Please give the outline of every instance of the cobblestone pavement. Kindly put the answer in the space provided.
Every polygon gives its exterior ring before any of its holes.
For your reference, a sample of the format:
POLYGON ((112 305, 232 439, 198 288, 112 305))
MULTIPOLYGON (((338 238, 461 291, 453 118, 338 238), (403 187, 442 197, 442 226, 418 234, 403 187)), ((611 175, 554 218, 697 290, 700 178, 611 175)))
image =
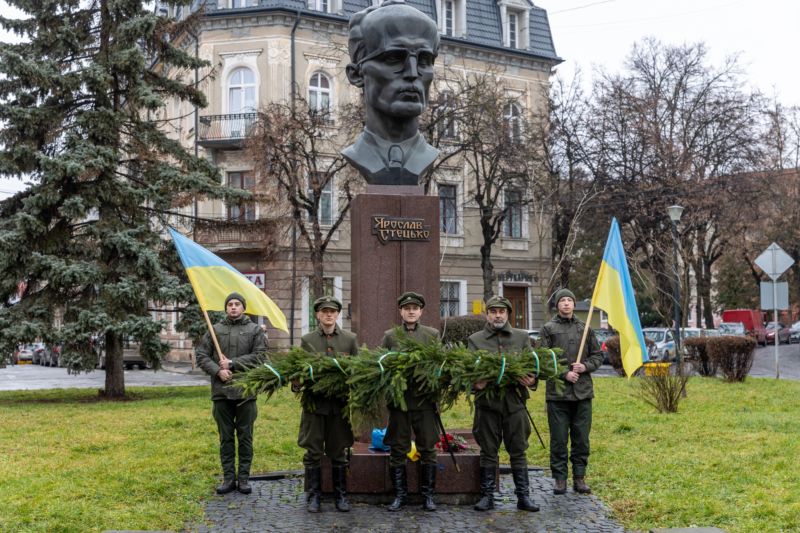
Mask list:
POLYGON ((301 478, 290 478, 273 481, 252 481, 253 494, 249 496, 234 493, 220 497, 214 495, 206 504, 204 525, 189 527, 201 533, 223 532, 227 533, 240 532, 346 532, 350 533, 383 532, 494 532, 498 533, 513 532, 580 532, 591 533, 624 532, 623 527, 608 517, 608 510, 596 496, 583 496, 572 492, 571 487, 566 495, 554 497, 552 479, 545 476, 543 470, 533 469, 529 473, 533 499, 542 509, 536 513, 517 511, 511 475, 501 475, 500 491, 495 496, 496 511, 485 513, 476 512, 469 506, 439 505, 436 512, 423 512, 418 505, 397 513, 387 512, 382 505, 353 504, 351 513, 336 513, 331 500, 323 500, 323 513, 311 514, 306 512, 301 478))

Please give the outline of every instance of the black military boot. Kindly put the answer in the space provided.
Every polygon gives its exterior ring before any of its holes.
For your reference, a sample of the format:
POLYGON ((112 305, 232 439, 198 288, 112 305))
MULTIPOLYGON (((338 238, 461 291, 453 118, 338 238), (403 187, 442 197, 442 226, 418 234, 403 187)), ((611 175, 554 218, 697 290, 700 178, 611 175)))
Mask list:
POLYGON ((585 483, 585 477, 574 477, 573 482, 573 487, 574 491, 583 494, 590 494, 591 490, 589 486, 585 483))
POLYGON ((554 479, 554 486, 553 495, 562 495, 566 493, 567 488, 566 479, 554 479))
POLYGON ((529 485, 528 472, 527 468, 514 468, 512 471, 512 475, 515 486, 515 493, 517 497, 517 509, 533 512, 537 512, 540 508, 530 499, 529 492, 529 485))
POLYGON ((475 504, 474 509, 478 511, 485 511, 494 509, 495 474, 495 467, 480 467, 479 471, 479 475, 481 496, 478 502, 475 504))
POLYGON ((421 494, 423 497, 423 509, 426 511, 436 511, 436 505, 434 501, 435 484, 437 465, 427 465, 422 465, 422 473, 421 494))
POLYGON ((321 467, 317 466, 315 467, 307 467, 305 471, 305 475, 308 482, 307 511, 312 513, 316 513, 320 512, 321 486, 321 467))
POLYGON ((221 484, 216 487, 216 493, 220 495, 226 494, 232 492, 236 489, 236 480, 232 478, 225 478, 221 484))
POLYGON ((332 465, 332 477, 336 510, 343 512, 350 512, 350 507, 346 497, 346 489, 347 467, 346 465, 332 465))
POLYGON ((252 493, 252 488, 249 482, 249 477, 245 476, 239 476, 238 483, 238 490, 240 493, 248 495, 252 493))
POLYGON ((395 492, 395 499, 387 508, 390 512, 398 511, 407 504, 407 477, 405 465, 401 466, 390 467, 390 477, 391 477, 395 492))

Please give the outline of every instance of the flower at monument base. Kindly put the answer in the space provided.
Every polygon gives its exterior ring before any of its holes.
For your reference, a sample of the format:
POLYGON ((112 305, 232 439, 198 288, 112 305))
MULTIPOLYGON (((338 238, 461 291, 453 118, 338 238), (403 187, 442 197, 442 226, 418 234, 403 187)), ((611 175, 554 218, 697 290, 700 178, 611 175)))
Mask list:
POLYGON ((462 437, 458 435, 454 435, 450 433, 447 433, 439 438, 435 446, 439 449, 447 452, 451 451, 458 452, 467 450, 466 440, 462 437))

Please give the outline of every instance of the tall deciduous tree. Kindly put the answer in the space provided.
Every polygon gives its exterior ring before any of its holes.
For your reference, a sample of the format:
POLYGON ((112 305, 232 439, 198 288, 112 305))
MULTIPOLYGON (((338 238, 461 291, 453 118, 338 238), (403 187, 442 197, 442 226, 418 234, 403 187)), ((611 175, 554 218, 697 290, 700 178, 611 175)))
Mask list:
MULTIPOLYGON (((709 65, 706 47, 701 44, 673 46, 650 39, 635 45, 622 74, 605 74, 596 84, 586 162, 595 177, 608 191, 607 203, 633 238, 632 242, 643 268, 655 276, 659 307, 665 317, 672 316, 672 245, 666 207, 672 204, 681 204, 686 208, 681 224, 682 264, 694 268, 695 287, 684 285, 684 295, 695 290, 707 323, 712 324, 711 279, 714 265, 730 237, 725 225, 726 211, 735 198, 723 177, 756 168, 759 158, 757 120, 762 104, 760 96, 747 92, 736 59, 729 59, 720 66, 709 65)), ((686 309, 688 298, 684 298, 682 306, 686 309)))
POLYGON ((93 369, 97 360, 91 346, 102 341, 106 352, 105 397, 119 397, 125 394, 122 353, 125 338, 139 343, 141 354, 157 366, 168 347, 159 340, 161 325, 150 316, 149 302, 178 302, 191 300, 189 288, 176 276, 181 270, 170 245, 160 237, 161 225, 182 193, 215 196, 225 195, 214 167, 184 150, 177 140, 170 139, 151 118, 174 97, 204 106, 204 97, 182 78, 185 72, 203 64, 174 46, 170 39, 192 21, 179 22, 157 15, 146 2, 135 0, 50 0, 38 2, 10 0, 27 18, 15 19, 0 17, 1 26, 22 36, 23 43, 0 45, 0 175, 29 180, 30 188, 0 204, 0 339, 6 346, 37 337, 64 342, 62 357, 72 372, 93 369), (25 287, 18 302, 12 299, 22 280, 25 287), (53 332, 54 320, 64 323, 59 332, 53 332))
POLYGON ((340 153, 352 137, 349 133, 357 123, 358 110, 350 106, 340 106, 335 123, 333 115, 326 109, 312 109, 304 99, 298 97, 294 103, 282 102, 271 102, 260 111, 257 123, 248 141, 249 151, 255 162, 259 174, 258 178, 266 190, 275 193, 277 198, 288 202, 288 214, 299 232, 300 239, 309 256, 312 267, 310 290, 314 298, 324 295, 324 255, 330 243, 349 211, 354 193, 352 185, 357 176, 340 153), (342 130, 338 135, 334 125, 342 130))

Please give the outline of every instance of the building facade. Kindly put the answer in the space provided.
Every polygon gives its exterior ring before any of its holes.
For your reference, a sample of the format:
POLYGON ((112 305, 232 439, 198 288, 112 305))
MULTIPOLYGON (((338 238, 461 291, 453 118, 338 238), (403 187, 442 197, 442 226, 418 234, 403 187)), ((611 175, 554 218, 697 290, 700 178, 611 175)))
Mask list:
MULTIPOLYGON (((221 256, 264 288, 292 322, 292 335, 269 328, 272 346, 288 346, 315 325, 310 303, 316 296, 309 290, 310 263, 302 245, 292 246, 291 232, 279 224, 287 214, 278 207, 280 194, 261 184, 265 182, 243 146, 260 110, 268 103, 290 101, 293 85, 311 108, 329 109, 331 136, 338 135, 337 110, 358 102, 361 96, 346 80, 348 21, 352 14, 369 6, 370 0, 214 0, 203 3, 194 34, 184 36, 184 45, 212 65, 195 75, 209 105, 200 111, 180 102, 165 110, 177 138, 220 166, 227 184, 255 192, 255 201, 235 204, 197 199, 190 209, 204 220, 184 229, 199 243, 221 256)), ((437 78, 493 71, 519 100, 507 110, 510 123, 524 109, 546 109, 546 93, 553 67, 560 62, 554 48, 546 12, 526 0, 410 0, 406 2, 429 15, 441 29, 441 43, 437 65, 437 78)), ((475 206, 469 200, 467 167, 455 162, 439 168, 429 188, 429 194, 439 195, 441 216, 440 269, 440 309, 425 311, 447 317, 482 311, 483 283, 479 248, 483 240, 475 206)), ((494 278, 493 291, 514 301, 513 324, 518 327, 531 328, 545 322, 540 286, 543 277, 549 276, 550 248, 548 222, 540 222, 515 200, 515 191, 507 191, 502 197, 509 209, 502 235, 493 247, 494 278)), ((349 327, 350 263, 350 233, 348 219, 335 231, 325 255, 325 291, 343 300, 342 326, 349 327)), ((341 209, 342 193, 334 179, 321 198, 319 217, 324 229, 341 209)), ((168 14, 181 18, 200 9, 199 3, 168 14)), ((174 328, 169 333, 175 348, 172 359, 188 356, 179 350, 174 328)))

